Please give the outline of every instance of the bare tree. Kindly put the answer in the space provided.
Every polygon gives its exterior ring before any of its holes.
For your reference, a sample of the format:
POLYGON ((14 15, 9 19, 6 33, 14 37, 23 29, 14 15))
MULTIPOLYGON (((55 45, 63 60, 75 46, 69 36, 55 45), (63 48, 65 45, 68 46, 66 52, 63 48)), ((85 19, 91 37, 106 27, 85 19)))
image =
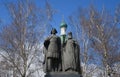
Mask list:
MULTIPOLYGON (((118 58, 113 57, 115 58, 110 58, 110 57, 115 55, 112 54, 111 56, 110 53, 112 53, 114 50, 114 53, 117 53, 119 50, 118 45, 119 47, 118 43, 120 42, 119 39, 120 41, 119 32, 120 34, 118 26, 119 21, 118 20, 116 16, 116 18, 108 13, 105 12, 104 9, 100 12, 97 11, 97 9, 96 11, 94 7, 91 7, 89 12, 88 13, 88 17, 85 17, 85 15, 82 15, 81 18, 81 23, 86 31, 90 38, 92 43, 91 44, 91 45, 94 49, 96 51, 100 52, 100 53, 102 57, 102 62, 104 66, 106 71, 105 76, 106 77, 109 75, 110 75, 111 67, 110 63, 108 63, 112 61, 110 59, 116 59, 118 58), (85 24, 86 22, 87 24, 87 25, 85 24)), ((120 60, 116 60, 118 61, 120 60)), ((113 63, 115 63, 114 61, 113 63)))
MULTIPOLYGON (((36 6, 36 4, 34 2, 26 0, 19 0, 15 2, 17 3, 8 3, 4 5, 7 7, 9 14, 11 18, 11 20, 10 18, 11 23, 7 25, 1 30, 0 35, 0 48, 3 53, 5 54, 1 53, 0 54, 7 62, 11 68, 13 72, 13 77, 34 77, 34 72, 41 70, 42 66, 41 67, 42 60, 38 58, 41 57, 42 53, 41 46, 41 40, 43 39, 43 35, 45 31, 46 25, 44 21, 49 20, 45 17, 47 16, 44 11, 44 9, 42 9, 36 6)), ((49 15, 50 16, 51 12, 49 15)))
MULTIPOLYGON (((98 52, 98 53, 102 58, 102 63, 105 69, 105 77, 108 77, 108 75, 110 76, 112 72, 112 69, 111 68, 113 64, 120 61, 119 59, 120 57, 119 50, 120 36, 119 38, 120 30, 119 26, 118 26, 120 21, 119 20, 119 15, 120 17, 119 12, 120 14, 119 6, 116 10, 114 15, 113 15, 109 13, 103 8, 102 11, 100 11, 96 10, 92 5, 90 8, 86 10, 87 9, 83 10, 85 9, 81 10, 79 10, 77 18, 78 24, 79 25, 73 25, 78 27, 75 29, 79 29, 75 32, 77 32, 79 36, 78 39, 82 38, 84 37, 80 35, 82 34, 77 31, 82 30, 80 31, 84 32, 85 37, 84 40, 87 39, 88 39, 88 42, 83 42, 85 43, 80 46, 82 47, 86 47, 83 49, 87 50, 87 52, 85 51, 82 52, 86 52, 83 57, 88 59, 89 57, 90 59, 89 55, 86 56, 85 54, 87 53, 88 55, 88 48, 90 45, 90 49, 94 50, 94 51, 98 52), (83 45, 88 45, 86 46, 83 45)), ((85 62, 87 61, 86 59, 85 62)), ((75 20, 74 18, 73 20, 75 20)))

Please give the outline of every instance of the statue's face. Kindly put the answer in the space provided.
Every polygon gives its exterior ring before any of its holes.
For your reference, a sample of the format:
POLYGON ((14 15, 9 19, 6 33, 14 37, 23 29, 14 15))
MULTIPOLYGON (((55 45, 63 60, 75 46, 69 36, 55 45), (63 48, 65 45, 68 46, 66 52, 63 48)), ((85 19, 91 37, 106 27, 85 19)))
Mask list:
POLYGON ((57 32, 57 30, 56 29, 52 29, 51 34, 56 34, 57 32))
POLYGON ((68 39, 72 39, 72 35, 68 35, 68 39))

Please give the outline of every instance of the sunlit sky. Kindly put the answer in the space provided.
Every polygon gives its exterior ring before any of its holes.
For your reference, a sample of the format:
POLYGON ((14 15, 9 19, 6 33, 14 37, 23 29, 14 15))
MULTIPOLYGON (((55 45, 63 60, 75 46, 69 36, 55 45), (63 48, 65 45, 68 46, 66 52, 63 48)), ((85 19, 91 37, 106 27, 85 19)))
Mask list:
MULTIPOLYGON (((115 7, 116 8, 119 3, 120 5, 120 0, 47 0, 51 5, 53 9, 54 9, 58 12, 54 15, 54 22, 51 23, 52 26, 58 30, 58 32, 60 31, 59 27, 61 22, 63 18, 64 15, 64 19, 68 25, 68 27, 69 29, 67 30, 71 30, 72 28, 69 27, 69 25, 70 25, 68 20, 70 19, 68 18, 70 15, 74 15, 75 13, 76 11, 77 13, 78 8, 87 8, 92 4, 99 10, 101 10, 104 6, 105 8, 106 9, 111 12, 111 13, 115 11, 115 7)), ((9 23, 9 19, 8 10, 7 12, 3 3, 6 2, 15 2, 18 0, 0 0, 0 18, 4 24, 9 23)), ((42 7, 46 6, 45 5, 46 0, 33 0, 37 3, 35 4, 38 5, 42 7)), ((0 23, 0 27, 1 29, 3 25, 0 23)))
MULTIPOLYGON (((54 22, 52 23, 53 27, 58 28, 56 29, 60 28, 58 27, 60 24, 64 16, 64 19, 69 26, 68 17, 69 16, 72 14, 74 14, 74 12, 76 12, 79 7, 84 8, 90 7, 88 6, 91 4, 93 4, 96 8, 100 10, 101 9, 104 7, 109 11, 114 12, 114 11, 116 7, 120 2, 120 0, 33 0, 36 1, 36 4, 41 6, 44 7, 45 3, 45 1, 48 1, 51 5, 57 12, 54 16, 54 22)), ((0 0, 0 19, 2 19, 2 22, 7 23, 9 23, 9 17, 6 10, 5 11, 5 7, 3 3, 4 2, 14 2, 17 0, 0 0)), ((1 24, 0 26, 2 26, 1 24)))
MULTIPOLYGON (((76 11, 77 13, 78 8, 89 8, 89 7, 92 3, 96 8, 96 9, 100 10, 104 7, 106 9, 111 12, 114 12, 115 9, 120 2, 120 0, 48 0, 51 4, 52 7, 58 11, 58 14, 55 15, 55 19, 54 17, 56 23, 52 25, 56 26, 55 27, 60 25, 60 24, 62 20, 64 15, 64 19, 68 25, 68 29, 68 30, 72 30, 73 29, 69 27, 69 25, 70 25, 68 20, 70 19, 67 17, 73 14, 74 15, 76 11)), ((45 0, 41 0, 43 1, 45 0)))

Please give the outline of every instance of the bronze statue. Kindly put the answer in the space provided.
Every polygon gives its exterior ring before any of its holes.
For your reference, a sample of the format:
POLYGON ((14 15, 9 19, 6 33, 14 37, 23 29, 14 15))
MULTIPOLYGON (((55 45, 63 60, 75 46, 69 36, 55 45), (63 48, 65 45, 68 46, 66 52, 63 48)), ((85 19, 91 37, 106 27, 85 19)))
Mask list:
POLYGON ((44 63, 46 72, 54 72, 62 70, 61 69, 61 62, 60 64, 61 60, 61 50, 60 52, 61 48, 61 43, 60 39, 56 34, 57 32, 55 28, 53 28, 51 32, 51 36, 47 38, 46 39, 44 42, 44 47, 45 59, 44 63))
POLYGON ((66 43, 65 50, 63 53, 63 58, 64 56, 63 61, 63 70, 67 72, 68 71, 72 71, 80 73, 80 65, 79 52, 79 46, 76 41, 72 39, 72 32, 68 33, 68 39, 66 43))
POLYGON ((80 51, 78 43, 74 40, 73 40, 72 36, 72 32, 68 33, 67 40, 65 44, 63 45, 61 45, 61 41, 60 36, 59 38, 56 34, 57 32, 55 28, 53 28, 51 32, 51 35, 49 37, 48 36, 44 42, 44 48, 43 50, 45 55, 45 59, 43 65, 44 63, 44 70, 46 73, 53 72, 66 72, 70 71, 72 72, 76 72, 80 74, 81 74, 80 61, 79 54, 80 56, 79 51, 80 51))

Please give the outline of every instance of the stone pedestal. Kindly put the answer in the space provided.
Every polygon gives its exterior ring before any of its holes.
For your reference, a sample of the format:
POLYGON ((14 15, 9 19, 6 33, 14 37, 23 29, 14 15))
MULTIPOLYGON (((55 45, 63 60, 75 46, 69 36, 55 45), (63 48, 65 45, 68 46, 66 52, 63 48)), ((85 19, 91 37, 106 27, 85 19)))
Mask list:
POLYGON ((75 72, 54 72, 50 73, 48 73, 43 77, 83 77, 81 75, 75 72))

